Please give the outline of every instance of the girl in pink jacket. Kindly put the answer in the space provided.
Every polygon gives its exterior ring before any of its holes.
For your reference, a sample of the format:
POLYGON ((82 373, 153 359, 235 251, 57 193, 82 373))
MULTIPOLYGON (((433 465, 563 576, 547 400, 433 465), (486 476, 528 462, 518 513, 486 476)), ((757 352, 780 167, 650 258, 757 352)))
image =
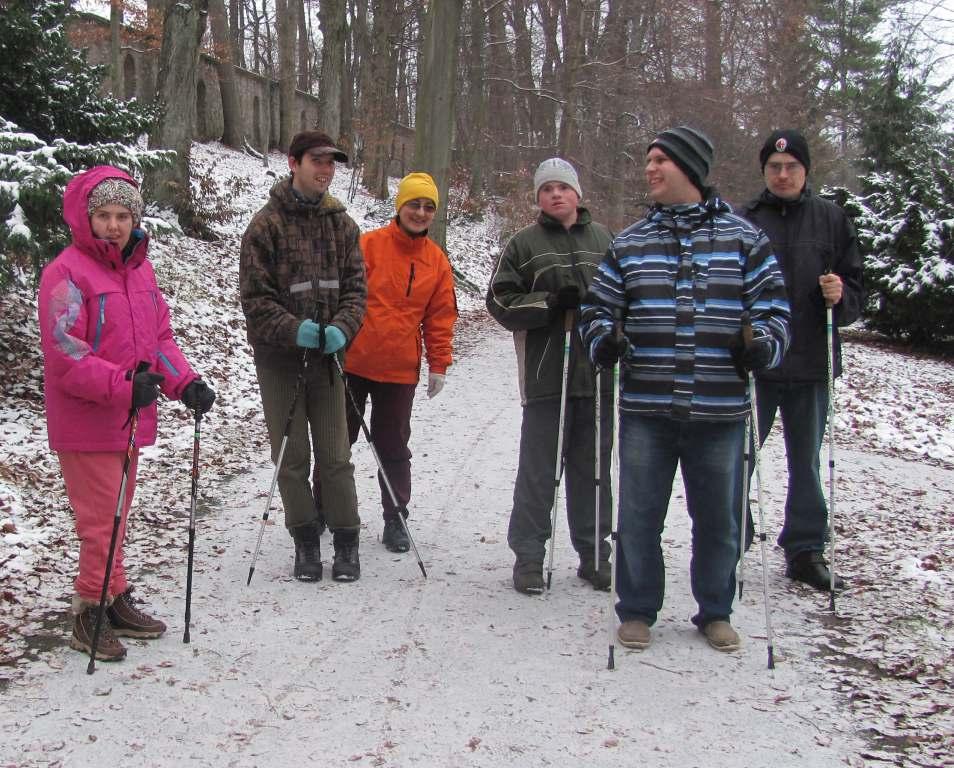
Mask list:
POLYGON ((116 636, 155 638, 166 630, 165 624, 134 607, 122 559, 127 514, 134 494, 139 447, 155 443, 157 420, 156 399, 161 391, 168 399, 180 399, 187 407, 205 413, 213 404, 216 395, 194 372, 173 340, 168 308, 147 258, 148 237, 138 227, 144 206, 135 181, 118 168, 97 166, 72 178, 64 193, 64 218, 71 230, 72 242, 42 272, 39 294, 39 317, 44 365, 44 392, 50 448, 57 452, 80 543, 79 573, 74 583, 72 648, 89 653, 103 584, 133 408, 140 411, 107 596, 107 617, 97 647, 97 659, 120 660, 127 652, 116 636))

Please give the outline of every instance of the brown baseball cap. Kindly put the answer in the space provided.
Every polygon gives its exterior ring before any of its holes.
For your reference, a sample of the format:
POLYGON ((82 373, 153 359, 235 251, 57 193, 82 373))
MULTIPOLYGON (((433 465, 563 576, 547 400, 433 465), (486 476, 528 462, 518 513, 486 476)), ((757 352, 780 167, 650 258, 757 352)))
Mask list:
POLYGON ((337 147, 332 139, 325 133, 317 130, 301 131, 294 136, 289 147, 288 155, 299 160, 305 152, 310 150, 317 151, 323 154, 332 154, 338 162, 348 163, 348 155, 337 147))

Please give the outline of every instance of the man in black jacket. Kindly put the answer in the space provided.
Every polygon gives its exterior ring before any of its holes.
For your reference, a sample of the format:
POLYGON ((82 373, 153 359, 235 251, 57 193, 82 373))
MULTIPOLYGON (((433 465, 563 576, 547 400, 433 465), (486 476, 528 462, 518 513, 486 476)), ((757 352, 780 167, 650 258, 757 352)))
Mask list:
MULTIPOLYGON (((828 407, 828 358, 826 327, 826 304, 834 307, 833 376, 838 377, 842 368, 837 326, 849 325, 859 317, 863 300, 862 265, 852 225, 840 207, 813 194, 806 181, 811 164, 807 141, 796 129, 773 131, 761 148, 760 159, 766 189, 742 211, 769 236, 782 268, 791 309, 791 346, 780 367, 757 372, 759 439, 762 444, 771 428, 777 411, 781 412, 789 476, 784 526, 777 543, 785 550, 788 577, 827 592, 830 587, 830 573, 823 555, 829 515, 819 473, 819 453, 824 438, 828 407)), ((835 578, 835 589, 843 587, 842 579, 835 578)))

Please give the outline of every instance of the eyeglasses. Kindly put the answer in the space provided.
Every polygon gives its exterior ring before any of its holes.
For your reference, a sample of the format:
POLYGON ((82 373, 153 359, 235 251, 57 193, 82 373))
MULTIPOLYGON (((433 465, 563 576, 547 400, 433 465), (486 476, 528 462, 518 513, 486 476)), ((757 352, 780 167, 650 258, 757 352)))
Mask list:
POLYGON ((437 209, 435 205, 431 202, 409 201, 405 205, 413 211, 422 211, 427 214, 435 214, 437 209))
POLYGON ((795 161, 789 162, 778 162, 775 161, 766 163, 766 168, 772 175, 779 175, 783 170, 788 174, 793 174, 803 167, 801 163, 795 161))

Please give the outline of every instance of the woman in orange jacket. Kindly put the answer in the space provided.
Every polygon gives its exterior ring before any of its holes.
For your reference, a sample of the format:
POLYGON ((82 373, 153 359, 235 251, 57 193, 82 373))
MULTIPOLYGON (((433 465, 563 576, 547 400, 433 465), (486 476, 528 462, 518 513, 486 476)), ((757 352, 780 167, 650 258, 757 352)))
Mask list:
POLYGON ((356 442, 369 395, 371 403, 370 435, 397 499, 396 508, 379 473, 384 520, 383 543, 391 552, 406 552, 411 546, 398 514, 406 516, 411 489, 409 437, 412 404, 420 373, 422 353, 426 355, 429 372, 427 394, 430 399, 442 390, 446 372, 452 361, 453 326, 458 315, 452 269, 445 252, 426 235, 435 215, 439 199, 436 184, 427 173, 410 173, 400 182, 396 200, 396 217, 386 226, 361 235, 361 245, 366 264, 368 293, 367 310, 362 327, 347 352, 345 367, 348 384, 359 410, 347 409, 350 443, 356 442))

